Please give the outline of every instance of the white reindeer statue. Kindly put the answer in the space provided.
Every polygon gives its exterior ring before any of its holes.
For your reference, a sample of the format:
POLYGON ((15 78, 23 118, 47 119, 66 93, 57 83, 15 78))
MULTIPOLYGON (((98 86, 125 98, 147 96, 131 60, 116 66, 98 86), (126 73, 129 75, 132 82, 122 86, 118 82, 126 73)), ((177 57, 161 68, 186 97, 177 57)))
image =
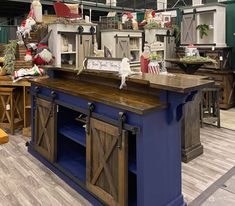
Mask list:
POLYGON ((23 44, 23 38, 26 38, 28 35, 29 40, 31 38, 30 33, 31 29, 32 31, 32 25, 33 27, 36 23, 36 21, 31 17, 30 17, 26 19, 26 22, 24 26, 20 26, 17 31, 16 34, 17 32, 17 38, 18 36, 19 40, 18 44, 23 44))

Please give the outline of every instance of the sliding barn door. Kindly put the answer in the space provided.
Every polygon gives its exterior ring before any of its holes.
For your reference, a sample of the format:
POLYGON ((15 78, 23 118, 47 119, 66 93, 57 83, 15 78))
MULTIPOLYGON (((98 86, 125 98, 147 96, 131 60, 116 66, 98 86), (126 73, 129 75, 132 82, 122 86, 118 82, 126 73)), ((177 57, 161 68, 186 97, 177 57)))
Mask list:
MULTIPOLYGON (((78 34, 78 41, 77 39, 78 49, 78 67, 81 67, 83 62, 85 58, 86 57, 90 57, 94 56, 94 43, 92 41, 92 35, 82 35, 82 42, 81 44, 81 39, 79 38, 81 38, 78 34)), ((94 42, 96 42, 96 38, 94 35, 93 39, 94 37, 94 42)))
POLYGON ((197 35, 196 26, 196 21, 194 15, 195 14, 186 14, 182 16, 181 29, 181 44, 195 44, 196 42, 196 33, 197 35))
POLYGON ((130 54, 129 41, 129 37, 118 37, 117 35, 116 39, 117 37, 116 44, 116 58, 123 58, 125 57, 130 58, 130 54))
POLYGON ((34 146, 36 151, 37 151, 44 157, 48 160, 52 162, 54 162, 55 158, 55 139, 56 123, 55 125, 56 117, 56 108, 54 104, 54 103, 47 101, 43 99, 37 98, 36 100, 35 121, 35 135, 34 146))
POLYGON ((123 131, 120 139, 119 135, 118 128, 109 124, 91 118, 90 125, 90 131, 87 137, 87 188, 93 193, 106 203, 111 206, 127 206, 127 194, 128 176, 127 163, 128 159, 127 146, 127 133, 123 131), (118 146, 121 142, 121 147, 119 148, 118 146))

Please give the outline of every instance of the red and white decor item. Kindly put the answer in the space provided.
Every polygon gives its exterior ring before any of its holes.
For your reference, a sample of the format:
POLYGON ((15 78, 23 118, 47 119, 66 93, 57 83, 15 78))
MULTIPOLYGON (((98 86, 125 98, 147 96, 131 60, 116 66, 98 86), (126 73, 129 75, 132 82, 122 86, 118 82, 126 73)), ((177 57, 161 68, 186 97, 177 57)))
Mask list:
POLYGON ((13 78, 13 82, 15 82, 21 80, 23 78, 27 78, 35 76, 42 76, 44 73, 44 71, 41 67, 40 69, 37 65, 33 65, 35 66, 30 69, 23 69, 23 68, 16 71, 14 71, 12 78, 13 78))
POLYGON ((54 58, 48 46, 48 40, 50 36, 51 32, 51 30, 39 43, 36 50, 36 54, 33 59, 34 63, 38 65, 45 65, 50 64, 52 63, 54 58))
POLYGON ((157 60, 150 60, 150 63, 148 65, 148 73, 157 74, 161 73, 160 72, 160 65, 159 65, 157 60))

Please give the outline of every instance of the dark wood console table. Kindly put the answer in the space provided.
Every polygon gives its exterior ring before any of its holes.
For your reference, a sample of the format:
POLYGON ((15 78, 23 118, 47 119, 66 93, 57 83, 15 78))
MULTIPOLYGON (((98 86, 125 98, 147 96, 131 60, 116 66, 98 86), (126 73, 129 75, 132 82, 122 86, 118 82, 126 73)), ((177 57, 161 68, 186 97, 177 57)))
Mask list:
POLYGON ((200 68, 205 64, 208 64, 212 62, 210 61, 201 61, 189 62, 183 61, 179 59, 166 59, 165 61, 169 62, 173 64, 177 64, 180 68, 181 69, 187 74, 193 74, 200 68))
POLYGON ((93 72, 84 72, 77 77, 75 73, 60 69, 52 69, 47 71, 51 79, 37 79, 32 81, 31 91, 33 103, 32 118, 32 139, 29 144, 29 151, 76 189, 94 205, 129 206, 133 205, 142 206, 184 206, 185 204, 182 194, 181 187, 181 119, 183 115, 183 106, 193 99, 198 90, 214 83, 211 81, 188 78, 187 75, 169 76, 150 75, 146 74, 133 76, 127 80, 127 88, 119 91, 120 79, 117 75, 93 72))

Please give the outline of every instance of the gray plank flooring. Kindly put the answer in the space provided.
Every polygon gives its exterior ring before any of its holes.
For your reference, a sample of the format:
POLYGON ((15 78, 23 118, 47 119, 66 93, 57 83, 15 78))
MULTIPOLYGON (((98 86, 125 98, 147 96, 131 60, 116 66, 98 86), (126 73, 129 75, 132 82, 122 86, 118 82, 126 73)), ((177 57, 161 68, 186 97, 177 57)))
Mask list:
MULTIPOLYGON (((0 206, 41 206, 58 206, 90 206, 90 203, 70 187, 46 167, 27 152, 27 148, 25 146, 26 139, 20 135, 10 136, 10 142, 0 146, 0 206)), ((213 183, 221 177, 235 165, 235 131, 230 130, 223 128, 220 129, 215 127, 206 127, 201 130, 201 138, 204 149, 204 154, 187 164, 183 163, 182 166, 182 187, 184 196, 187 203, 189 203, 197 197, 213 183)), ((228 183, 228 186, 233 190, 232 185, 228 183)))
POLYGON ((217 128, 212 126, 201 129, 201 141, 204 147, 204 154, 188 163, 187 164, 183 163, 182 166, 182 188, 185 199, 188 204, 197 197, 212 184, 216 181, 227 172, 235 165, 235 131, 223 128, 217 128))
POLYGON ((3 206, 73 206, 91 206, 91 204, 74 190, 70 187, 67 184, 41 163, 27 152, 27 148, 25 146, 26 139, 20 135, 10 136, 10 142, 6 144, 0 146, 0 205, 3 206))
POLYGON ((231 108, 233 109, 225 110, 220 110, 221 122, 221 127, 227 128, 230 129, 235 130, 235 108, 231 108))

